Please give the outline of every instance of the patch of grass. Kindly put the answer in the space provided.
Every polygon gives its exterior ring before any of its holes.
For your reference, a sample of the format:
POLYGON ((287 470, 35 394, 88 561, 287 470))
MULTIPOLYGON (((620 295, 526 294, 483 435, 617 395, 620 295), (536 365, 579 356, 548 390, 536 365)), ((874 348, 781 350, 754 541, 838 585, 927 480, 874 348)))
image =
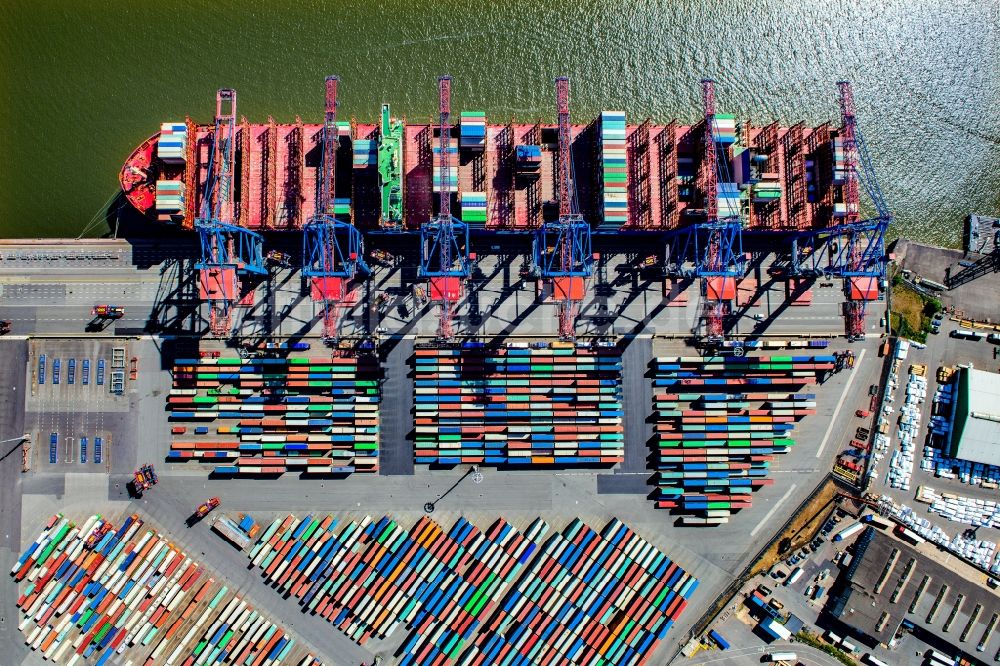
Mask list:
POLYGON ((832 656, 840 661, 847 666, 856 666, 857 662, 845 652, 823 641, 817 636, 805 630, 803 630, 795 635, 796 640, 820 650, 832 656))
POLYGON ((939 300, 925 296, 908 287, 905 283, 894 281, 892 292, 892 310, 889 316, 893 331, 899 336, 923 343, 931 329, 932 316, 943 308, 939 300))
POLYGON ((836 484, 828 479, 816 492, 808 503, 797 512, 795 517, 788 527, 754 565, 751 570, 751 574, 755 575, 768 571, 773 565, 782 560, 790 553, 798 549, 808 543, 825 518, 838 490, 836 484))

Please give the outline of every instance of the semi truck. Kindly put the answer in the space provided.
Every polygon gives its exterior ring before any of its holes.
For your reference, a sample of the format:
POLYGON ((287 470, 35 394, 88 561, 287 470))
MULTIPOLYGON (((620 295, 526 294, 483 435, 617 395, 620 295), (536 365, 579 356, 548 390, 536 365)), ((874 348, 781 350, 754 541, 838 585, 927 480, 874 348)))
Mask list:
POLYGON ((864 525, 859 522, 855 522, 840 531, 833 537, 833 541, 838 542, 849 538, 863 529, 864 525))
POLYGON ((92 311, 92 316, 110 319, 119 319, 123 317, 125 313, 124 307, 120 306, 106 304, 94 305, 92 311))
POLYGON ((222 501, 217 497, 212 497, 198 506, 195 512, 195 517, 199 519, 203 518, 220 505, 222 501))

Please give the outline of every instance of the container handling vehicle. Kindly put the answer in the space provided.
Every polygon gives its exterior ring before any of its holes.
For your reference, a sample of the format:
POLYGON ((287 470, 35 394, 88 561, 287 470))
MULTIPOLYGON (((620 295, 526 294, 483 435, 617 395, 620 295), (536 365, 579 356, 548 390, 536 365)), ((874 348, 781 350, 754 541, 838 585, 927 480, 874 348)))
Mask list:
POLYGON ((92 316, 110 319, 119 319, 123 317, 125 313, 125 308, 121 306, 103 304, 99 305, 95 305, 92 309, 92 316))
POLYGON ((147 463, 134 472, 134 486, 137 494, 141 496, 142 493, 158 483, 158 477, 152 465, 147 463))
POLYGON ((212 497, 198 506, 194 514, 197 519, 201 519, 208 515, 211 511, 220 506, 221 502, 218 497, 212 497))

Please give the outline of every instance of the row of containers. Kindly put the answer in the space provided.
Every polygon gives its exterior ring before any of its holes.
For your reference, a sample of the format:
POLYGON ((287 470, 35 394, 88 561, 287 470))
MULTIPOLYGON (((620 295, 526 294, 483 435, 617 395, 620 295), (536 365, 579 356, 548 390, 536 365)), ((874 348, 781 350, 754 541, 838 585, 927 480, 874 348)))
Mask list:
POLYGON ((458 192, 459 166, 458 143, 456 139, 451 138, 447 147, 449 160, 448 173, 442 174, 442 162, 441 147, 436 140, 432 148, 432 185, 434 193, 444 192, 458 192))
POLYGON ((807 386, 821 380, 836 367, 835 356, 774 356, 750 357, 659 357, 651 362, 654 387, 654 410, 657 480, 657 506, 681 514, 685 524, 712 525, 725 524, 734 513, 751 506, 752 492, 774 481, 767 476, 775 454, 786 453, 795 442, 791 437, 796 422, 816 411, 816 394, 801 392, 807 386))
POLYGON ((626 117, 623 111, 602 111, 600 118, 600 159, 603 221, 601 226, 618 228, 628 223, 628 174, 626 154, 626 117))
MULTIPOLYGON (((45 385, 47 377, 47 354, 41 354, 38 359, 37 371, 36 375, 38 385, 45 385)), ((91 361, 88 357, 80 361, 80 384, 86 386, 90 384, 91 361)), ((58 358, 53 358, 52 363, 51 384, 59 385, 62 378, 62 360, 58 358)), ((66 365, 67 372, 65 377, 66 383, 71 385, 76 383, 77 359, 69 358, 66 365)), ((103 387, 105 379, 105 359, 99 358, 96 367, 95 384, 103 387)))
POLYGON ((157 145, 157 157, 164 162, 173 163, 181 163, 186 159, 187 145, 187 125, 183 122, 163 122, 161 126, 159 138, 157 145))
POLYGON ((415 462, 441 465, 474 464, 522 466, 530 464, 608 466, 624 461, 623 407, 621 402, 622 360, 615 350, 585 350, 570 348, 534 349, 503 348, 483 349, 419 348, 415 350, 415 462))
POLYGON ((460 114, 460 144, 461 148, 475 151, 484 151, 486 144, 486 116, 485 112, 479 111, 462 111, 460 114))
POLYGON ((294 470, 309 475, 378 471, 380 370, 376 359, 370 355, 319 359, 299 358, 222 358, 178 359, 173 369, 173 384, 166 402, 173 434, 167 462, 196 462, 214 464, 215 475, 275 475, 294 470), (183 422, 194 424, 193 434, 183 422))
POLYGON ((377 162, 378 140, 356 139, 353 142, 353 151, 352 166, 356 169, 364 169, 377 166, 377 162))
POLYGON ((321 663, 276 624, 207 573, 205 569, 162 536, 145 527, 138 515, 129 516, 117 528, 103 516, 94 515, 79 527, 59 513, 50 520, 13 566, 11 576, 22 585, 16 604, 21 611, 19 627, 31 649, 39 652, 45 659, 71 666, 94 657, 97 666, 109 663, 138 663, 147 665, 236 664, 258 666, 265 664, 293 664, 315 666, 321 663))
POLYGON ((487 219, 487 194, 484 192, 462 192, 460 196, 461 210, 461 220, 467 224, 477 226, 485 226, 487 219))
MULTIPOLYGON (((49 436, 49 464, 56 464, 58 461, 58 452, 60 441, 60 436, 58 432, 52 432, 49 436)), ((100 465, 103 461, 103 437, 93 437, 93 462, 100 465)), ((79 437, 79 463, 86 464, 88 460, 88 446, 91 440, 86 436, 79 437)))
POLYGON ((577 519, 545 539, 551 526, 537 518, 522 533, 502 518, 483 531, 462 517, 448 531, 425 515, 409 530, 389 517, 342 522, 331 516, 287 517, 275 519, 248 553, 251 563, 279 593, 297 599, 303 610, 326 618, 357 643, 388 638, 401 624, 407 633, 395 655, 401 665, 552 663, 638 664, 653 651, 682 613, 699 582, 620 521, 613 518, 599 534, 577 519))
POLYGON ((155 204, 158 221, 170 221, 183 215, 185 211, 185 186, 183 180, 171 180, 161 179, 156 181, 155 196, 155 204))

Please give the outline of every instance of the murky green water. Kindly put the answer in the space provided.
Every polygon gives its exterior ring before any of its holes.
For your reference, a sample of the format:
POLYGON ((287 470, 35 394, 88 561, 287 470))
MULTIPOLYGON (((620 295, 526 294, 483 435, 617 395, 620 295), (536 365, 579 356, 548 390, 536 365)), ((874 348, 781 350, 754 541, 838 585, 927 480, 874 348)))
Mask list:
POLYGON ((117 173, 124 158, 164 120, 212 117, 215 88, 229 85, 239 91, 239 111, 252 119, 320 119, 324 74, 341 75, 341 114, 372 120, 384 100, 412 119, 424 119, 435 109, 437 74, 454 75, 454 107, 484 109, 493 117, 552 117, 552 76, 565 72, 572 76, 574 113, 588 119, 604 108, 622 108, 632 117, 696 119, 699 113, 698 80, 708 74, 717 80, 718 107, 758 122, 837 119, 835 80, 853 79, 861 121, 886 193, 898 218, 897 232, 936 243, 958 244, 961 220, 968 211, 1000 214, 1000 3, 890 0, 886 1, 634 2, 563 2, 275 1, 3 0, 0 13, 0 236, 75 236, 117 189, 117 173))

